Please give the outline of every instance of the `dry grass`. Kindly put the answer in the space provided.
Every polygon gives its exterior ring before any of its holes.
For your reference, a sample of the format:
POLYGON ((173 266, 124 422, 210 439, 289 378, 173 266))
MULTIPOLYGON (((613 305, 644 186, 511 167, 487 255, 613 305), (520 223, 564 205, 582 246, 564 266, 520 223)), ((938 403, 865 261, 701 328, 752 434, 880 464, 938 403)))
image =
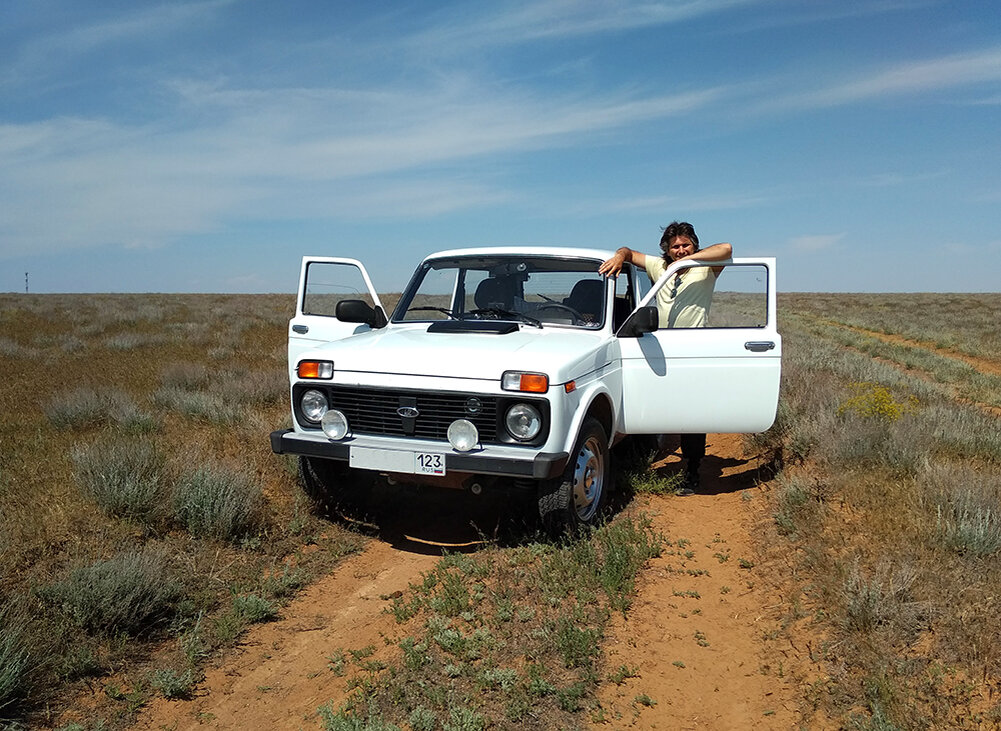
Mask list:
POLYGON ((774 432, 751 439, 755 446, 769 448, 780 455, 779 489, 774 492, 775 541, 793 541, 800 547, 797 577, 805 588, 791 613, 806 605, 814 611, 807 633, 828 638, 813 654, 826 674, 812 686, 811 706, 841 720, 845 727, 865 729, 986 728, 1000 718, 1001 650, 995 640, 1001 609, 993 597, 1001 575, 1001 525, 997 508, 1001 494, 1001 433, 998 416, 980 407, 959 402, 976 383, 986 384, 976 401, 996 404, 997 383, 937 348, 976 350, 977 341, 986 345, 978 357, 996 358, 995 327, 987 328, 984 312, 1001 306, 1001 296, 861 295, 797 295, 784 297, 780 309, 784 341, 783 406, 774 432), (856 328, 903 336, 922 343, 898 347, 826 322, 833 319, 856 328))
MULTIPOLYGON (((0 718, 50 723, 76 687, 107 685, 99 715, 108 728, 123 727, 150 692, 185 698, 207 658, 234 641, 250 622, 268 620, 297 589, 359 545, 360 539, 310 515, 286 461, 271 455, 266 432, 287 422, 284 346, 292 296, 142 295, 0 295, 0 362, 5 374, 0 397, 0 609, 0 632, 0 718), (185 520, 106 506, 85 480, 100 465, 100 444, 114 444, 133 456, 148 448, 163 458, 161 477, 170 493, 201 466, 241 479, 260 507, 239 530, 190 528, 185 520), (125 591, 122 606, 142 609, 141 596, 108 580, 108 566, 142 576, 137 558, 163 556, 160 584, 177 590, 152 604, 153 634, 123 641, 114 637, 135 624, 101 615, 81 578, 102 577, 101 592, 125 591), (122 672, 114 687, 105 677, 114 668, 122 672)), ((813 655, 823 673, 809 700, 847 728, 985 728, 1001 719, 1001 651, 994 637, 1001 618, 995 590, 1001 581, 1001 429, 996 415, 955 398, 994 404, 997 383, 930 345, 991 359, 1001 358, 991 314, 1001 303, 999 295, 789 295, 779 302, 785 353, 782 401, 776 428, 749 441, 774 453, 781 477, 774 495, 775 543, 798 546, 796 575, 804 588, 790 613, 811 609, 809 633, 827 638, 813 655), (898 348, 845 327, 906 336, 914 342, 898 348)), ((602 616, 628 597, 635 555, 609 549, 630 545, 624 538, 604 545, 601 539, 560 547, 536 544, 443 563, 398 609, 417 623, 396 676, 418 678, 430 663, 448 680, 437 695, 409 696, 405 686, 363 685, 357 707, 328 713, 328 726, 381 717, 398 700, 411 728, 478 727, 485 709, 512 722, 541 706, 553 723, 577 724, 594 684, 594 650, 601 637, 574 630, 600 625, 602 616), (539 654, 518 662, 495 649, 530 625, 539 654), (567 601, 597 615, 570 625, 549 609, 567 601), (527 587, 536 589, 532 601, 517 598, 527 587)), ((226 479, 206 480, 192 504, 200 516, 192 525, 212 526, 229 490, 226 479)))
POLYGON ((0 610, 5 620, 0 628, 0 721, 20 719, 30 726, 51 723, 82 683, 103 685, 110 670, 119 672, 115 687, 109 686, 95 717, 108 729, 123 727, 152 691, 181 697, 200 676, 199 664, 237 638, 250 623, 271 617, 296 590, 360 545, 361 539, 312 515, 286 462, 271 453, 266 432, 287 421, 284 349, 293 296, 149 295, 0 295, 0 365, 4 371, 0 405, 0 610), (208 405, 192 409, 188 403, 200 396, 208 405), (123 695, 117 687, 145 689, 123 695))

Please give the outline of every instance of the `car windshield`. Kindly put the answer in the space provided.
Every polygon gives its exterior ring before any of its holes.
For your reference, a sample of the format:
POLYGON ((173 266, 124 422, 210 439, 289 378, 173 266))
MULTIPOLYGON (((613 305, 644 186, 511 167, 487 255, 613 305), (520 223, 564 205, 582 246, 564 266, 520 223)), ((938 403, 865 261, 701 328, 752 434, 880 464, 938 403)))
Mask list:
POLYGON ((599 261, 537 256, 481 255, 432 260, 423 264, 402 296, 393 316, 393 322, 456 320, 508 320, 535 327, 556 326, 598 329, 604 324, 606 280, 597 272, 599 261))

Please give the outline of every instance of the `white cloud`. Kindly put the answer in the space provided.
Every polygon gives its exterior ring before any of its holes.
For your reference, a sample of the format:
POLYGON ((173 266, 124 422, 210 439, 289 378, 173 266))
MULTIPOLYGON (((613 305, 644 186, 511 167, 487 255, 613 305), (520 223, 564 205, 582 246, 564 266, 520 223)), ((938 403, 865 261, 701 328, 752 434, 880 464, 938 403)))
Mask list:
POLYGON ((415 35, 410 40, 421 47, 452 50, 458 47, 511 44, 532 40, 582 36, 670 24, 709 14, 721 13, 733 7, 757 3, 762 0, 675 0, 659 2, 649 0, 609 2, 601 0, 528 0, 528 2, 492 3, 474 7, 489 8, 483 15, 467 15, 438 25, 426 32, 415 35))
POLYGON ((11 194, 0 198, 0 257, 110 244, 144 247, 159 246, 176 236, 213 230, 232 217, 267 215, 280 218, 295 212, 317 216, 371 216, 391 211, 401 215, 425 215, 469 208, 507 199, 509 194, 492 186, 484 172, 476 183, 434 172, 435 167, 498 154, 581 144, 592 134, 624 129, 636 123, 696 112, 722 97, 722 89, 648 98, 611 97, 584 99, 543 98, 522 94, 478 94, 461 80, 431 90, 356 92, 333 89, 230 90, 216 85, 173 84, 181 95, 181 108, 169 119, 152 125, 131 125, 91 119, 67 118, 0 127, 0 162, 11 194), (407 178, 375 184, 373 177, 393 173, 407 178), (408 182, 418 170, 424 172, 420 181, 408 182))
POLYGON ((893 67, 861 76, 848 82, 823 85, 815 91, 791 95, 774 103, 778 106, 815 107, 828 107, 845 105, 873 98, 884 98, 891 95, 912 94, 1001 80, 1001 48, 991 48, 977 52, 952 55, 900 64, 893 67))
POLYGON ((47 77, 53 69, 70 70, 79 67, 81 57, 115 43, 149 43, 151 39, 166 35, 194 24, 203 24, 236 0, 198 0, 194 2, 166 3, 155 5, 141 5, 133 12, 118 13, 89 23, 75 21, 73 12, 67 13, 69 20, 64 28, 60 28, 58 19, 45 25, 56 29, 30 36, 0 68, 0 77, 5 83, 25 87, 37 84, 46 85, 51 82, 47 77))

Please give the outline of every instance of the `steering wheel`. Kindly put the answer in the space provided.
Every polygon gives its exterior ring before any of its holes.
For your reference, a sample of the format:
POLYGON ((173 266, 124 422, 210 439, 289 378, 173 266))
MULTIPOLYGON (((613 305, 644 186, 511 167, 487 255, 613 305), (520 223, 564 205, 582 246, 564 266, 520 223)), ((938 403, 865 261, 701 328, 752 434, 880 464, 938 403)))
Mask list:
POLYGON ((536 310, 537 313, 541 313, 542 310, 549 309, 553 309, 563 311, 569 314, 573 320, 572 324, 577 325, 581 324, 583 321, 583 316, 575 308, 556 302, 546 302, 537 305, 536 310))

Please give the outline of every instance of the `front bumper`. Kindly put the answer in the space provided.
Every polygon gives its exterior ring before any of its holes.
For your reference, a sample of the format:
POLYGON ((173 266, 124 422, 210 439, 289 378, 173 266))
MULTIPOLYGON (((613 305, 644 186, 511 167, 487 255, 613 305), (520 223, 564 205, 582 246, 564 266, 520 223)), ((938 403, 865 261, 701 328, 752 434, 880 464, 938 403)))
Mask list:
POLYGON ((354 446, 406 451, 428 451, 445 453, 447 470, 451 472, 542 479, 553 478, 563 473, 570 456, 565 452, 555 453, 528 453, 532 456, 517 454, 526 450, 517 448, 493 447, 471 453, 455 453, 449 446, 436 442, 378 438, 354 438, 335 443, 322 435, 309 435, 296 432, 292 429, 273 431, 270 435, 272 451, 277 454, 286 454, 346 461, 350 461, 350 448, 354 446))

